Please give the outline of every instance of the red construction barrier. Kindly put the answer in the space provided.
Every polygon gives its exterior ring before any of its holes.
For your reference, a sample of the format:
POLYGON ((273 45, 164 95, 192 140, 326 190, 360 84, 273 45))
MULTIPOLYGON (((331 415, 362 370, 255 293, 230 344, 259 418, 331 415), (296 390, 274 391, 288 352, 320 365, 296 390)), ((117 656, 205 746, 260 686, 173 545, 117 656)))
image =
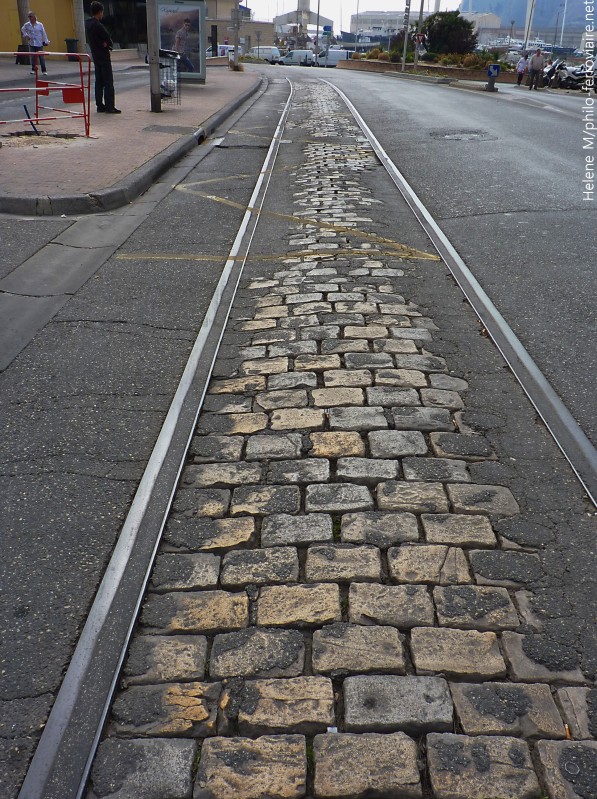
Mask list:
MULTIPOLYGON (((73 119, 83 119, 86 137, 90 136, 90 98, 91 76, 91 57, 87 54, 44 52, 42 56, 46 59, 56 56, 62 60, 66 57, 70 61, 78 61, 78 79, 71 82, 57 81, 49 81, 46 76, 41 81, 38 60, 35 58, 35 85, 31 87, 0 88, 0 95, 10 93, 21 93, 28 94, 35 93, 35 115, 20 119, 0 120, 0 125, 30 123, 34 125, 54 120, 73 119), (44 97, 61 99, 63 106, 80 105, 82 110, 76 111, 61 106, 47 105, 42 105, 39 99, 44 97), (43 115, 40 114, 47 111, 52 113, 43 115)), ((5 56, 18 57, 24 55, 19 52, 0 52, 0 59, 5 56)))

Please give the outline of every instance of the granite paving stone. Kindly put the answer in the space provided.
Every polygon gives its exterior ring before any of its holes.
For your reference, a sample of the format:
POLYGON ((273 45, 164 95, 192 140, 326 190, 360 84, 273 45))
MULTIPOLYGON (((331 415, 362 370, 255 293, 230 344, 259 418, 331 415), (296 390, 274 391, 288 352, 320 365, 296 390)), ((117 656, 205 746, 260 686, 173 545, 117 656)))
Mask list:
POLYGON ((339 587, 331 583, 310 583, 298 585, 270 586, 261 588, 257 602, 256 620, 258 625, 271 627, 288 626, 307 627, 333 623, 341 619, 340 596, 339 587))
POLYGON ((485 550, 478 551, 472 550, 470 554, 471 562, 476 580, 479 584, 498 585, 509 587, 518 587, 531 584, 543 577, 543 569, 538 556, 533 553, 513 551, 485 550))
POLYGON ((491 516, 495 516, 499 518, 517 515, 520 511, 518 504, 509 489, 503 486, 456 484, 449 484, 446 489, 455 513, 486 513, 491 516))
POLYGON ((209 553, 193 554, 174 554, 162 553, 157 556, 154 568, 149 585, 149 590, 158 592, 175 591, 179 590, 188 591, 204 588, 213 588, 217 586, 220 566, 220 557, 209 553))
POLYGON ((238 413, 224 414, 204 413, 200 417, 197 427, 197 434, 225 434, 236 435, 253 433, 266 428, 268 423, 268 416, 263 413, 238 413))
POLYGON ((293 356, 303 354, 317 354, 317 345, 316 341, 308 340, 302 340, 297 342, 289 342, 285 344, 274 344, 268 346, 268 357, 293 356))
POLYGON ((413 514, 406 512, 393 513, 387 512, 363 512, 361 513, 347 513, 342 516, 341 527, 341 539, 343 543, 360 544, 372 544, 381 548, 386 548, 393 545, 409 541, 418 541, 419 533, 416 518, 413 514))
POLYGON ((346 353, 345 358, 345 364, 347 369, 363 370, 387 368, 394 368, 394 361, 391 355, 384 353, 346 353))
POLYGON ((260 516, 275 513, 298 513, 300 509, 300 492, 297 486, 269 486, 265 487, 242 487, 234 489, 230 510, 232 515, 245 514, 260 516))
POLYGON ((539 772, 546 786, 549 799, 595 799, 597 795, 597 742, 593 741, 574 742, 570 741, 539 741, 537 745, 537 754, 539 761, 539 772))
POLYGON ((413 369, 424 372, 440 372, 448 370, 444 358, 430 355, 395 355, 395 364, 397 368, 409 369, 413 369))
POLYGON ((443 459, 437 458, 405 458, 402 462, 402 467, 405 479, 411 481, 461 482, 470 482, 471 478, 465 461, 443 459))
POLYGON ((208 412, 221 413, 245 413, 252 411, 252 398, 248 396, 235 395, 231 394, 213 395, 208 394, 203 404, 203 410, 208 412))
POLYGON ((391 586, 366 583, 352 583, 349 592, 349 621, 356 624, 371 625, 375 624, 393 626, 402 629, 423 626, 434 626, 434 611, 432 599, 426 587, 421 585, 405 585, 391 586))
POLYGON ((312 371, 316 372, 337 369, 341 367, 341 360, 338 354, 332 354, 334 355, 316 356, 305 355, 297 356, 294 360, 294 369, 298 371, 312 371))
POLYGON ((403 583, 427 583, 443 585, 461 584, 471 582, 467 561, 463 550, 457 547, 449 547, 442 545, 420 545, 406 544, 388 550, 388 564, 390 576, 394 582, 403 583))
POLYGON ((430 374, 430 383, 433 388, 460 392, 468 390, 468 382, 461 378, 455 376, 442 373, 430 374))
POLYGON ((496 631, 510 629, 515 629, 521 625, 516 609, 505 588, 493 588, 468 585, 450 586, 433 588, 433 597, 440 626, 464 629, 491 630, 496 631))
POLYGON ((499 648, 497 636, 493 633, 454 629, 422 627, 413 629, 411 633, 411 648, 416 674, 426 674, 441 673, 457 678, 480 680, 506 677, 506 667, 499 648))
POLYGON ((306 512, 319 512, 342 513, 346 512, 373 509, 373 501, 369 488, 349 483, 335 483, 331 484, 313 484, 306 487, 306 512))
POLYGON ((238 550, 226 553, 223 558, 220 579, 223 588, 239 588, 252 584, 256 585, 275 584, 298 581, 299 565, 297 551, 292 547, 272 547, 263 549, 245 550, 238 550))
POLYGON ((334 432, 311 432, 309 436, 312 446, 311 453, 314 457, 337 458, 344 456, 354 456, 361 457, 365 455, 365 444, 358 432, 344 432, 336 431, 334 432))
POLYGON ((360 388, 370 386, 373 381, 372 373, 366 369, 333 369, 325 371, 323 375, 324 385, 329 388, 338 387, 349 387, 360 388))
POLYGON ((222 686, 217 682, 191 682, 149 686, 131 686, 118 695, 112 707, 112 723, 117 733, 126 735, 143 736, 202 737, 215 735, 218 704, 222 686))
POLYGON ((271 415, 271 430, 278 430, 312 429, 323 427, 325 420, 325 414, 323 410, 312 408, 286 408, 273 411, 271 415))
POLYGON ((215 380, 211 381, 208 388, 208 394, 243 394, 260 391, 265 389, 266 381, 264 376, 245 376, 241 377, 215 380))
POLYGON ((434 799, 539 799, 541 792, 527 745, 516 738, 483 736, 471 737, 462 735, 431 733, 427 737, 427 746, 430 778, 434 799))
POLYGON ((327 414, 329 421, 331 430, 358 431, 366 431, 380 429, 385 429, 389 426, 382 407, 371 406, 359 408, 355 407, 338 407, 330 408, 327 414))
POLYGON ((344 583, 356 581, 361 582, 375 582, 380 580, 381 574, 381 559, 379 550, 372 546, 328 545, 310 546, 307 552, 306 569, 306 579, 310 582, 339 582, 344 583))
POLYGON ((548 685, 542 684, 521 684, 489 682, 482 685, 466 683, 451 683, 450 688, 458 717, 463 730, 468 735, 507 735, 528 738, 565 738, 565 732, 563 723, 548 685))
POLYGON ((335 724, 334 690, 330 679, 319 676, 307 676, 299 678, 243 681, 233 679, 224 691, 220 704, 222 713, 236 728, 240 734, 252 736, 268 734, 285 733, 312 735, 323 732, 335 724))
POLYGON ((314 672, 335 675, 346 673, 390 672, 404 674, 405 670, 405 661, 402 642, 402 637, 396 628, 387 626, 368 626, 336 623, 315 631, 313 635, 312 658, 314 672))
POLYGON ((415 341, 404 338, 394 338, 390 339, 380 339, 373 341, 373 352, 384 352, 390 354, 400 353, 403 354, 413 354, 418 352, 415 341))
POLYGON ((348 352, 369 352, 369 345, 367 341, 362 339, 355 340, 343 339, 339 340, 323 340, 321 343, 321 351, 323 355, 332 354, 342 354, 348 352))
POLYGON ((230 491, 222 489, 185 489, 177 492, 174 500, 172 510, 189 518, 214 518, 223 517, 227 512, 230 501, 230 491))
POLYGON ((222 462, 234 462, 240 460, 244 439, 240 436, 217 436, 194 436, 191 443, 190 449, 190 453, 195 463, 224 461, 222 462))
POLYGON ((432 407, 442 407, 453 411, 460 410, 464 407, 463 401, 459 394, 455 391, 433 388, 423 388, 421 391, 421 398, 423 406, 432 407))
POLYGON ((322 389, 314 389, 312 392, 313 400, 316 407, 325 408, 332 406, 343 406, 347 405, 362 406, 364 403, 364 395, 362 389, 358 388, 326 388, 322 389))
POLYGON ((440 677, 400 676, 386 675, 388 676, 353 676, 346 679, 343 684, 346 730, 352 732, 385 732, 402 731, 416 736, 428 732, 439 732, 450 731, 453 727, 453 706, 446 680, 440 677))
POLYGON ((179 592, 162 595, 150 595, 143 608, 140 622, 143 626, 161 633, 206 633, 240 629, 248 625, 248 597, 244 592, 232 593, 219 590, 186 593, 179 592))
POLYGON ((207 463, 196 465, 188 465, 183 472, 181 480, 183 485, 190 488, 225 487, 261 482, 262 472, 260 465, 242 462, 230 463, 207 463))
POLYGON ((299 630, 292 630, 261 628, 249 628, 242 631, 217 635, 214 640, 210 659, 209 670, 211 678, 216 680, 227 677, 296 677, 302 674, 305 657, 305 646, 303 636, 299 630))
POLYGON ((470 435, 458 433, 431 433, 430 440, 435 454, 439 457, 454 458, 469 461, 481 461, 489 459, 495 459, 495 454, 487 440, 483 437, 479 435, 470 435))
POLYGON ((419 430, 425 432, 453 430, 454 426, 450 413, 447 409, 439 408, 407 407, 393 407, 391 411, 394 421, 394 425, 397 430, 419 430))
POLYGON ((291 432, 272 435, 263 434, 251 436, 247 439, 245 458, 249 461, 256 460, 270 460, 296 458, 300 457, 302 446, 302 438, 300 434, 291 432))
POLYGON ((538 635, 524 635, 506 630, 502 635, 502 642, 504 651, 512 678, 518 681, 528 682, 567 683, 573 685, 585 684, 586 680, 578 665, 578 656, 572 648, 559 645, 538 635))
POLYGON ((370 733, 360 735, 341 733, 337 734, 316 735, 313 746, 315 770, 314 790, 316 799, 364 799, 368 797, 399 797, 403 799, 421 799, 422 792, 417 760, 416 743, 402 732, 385 735, 370 733))
POLYGON ((407 431, 386 430, 382 431, 374 431, 367 434, 372 458, 400 458, 405 456, 422 455, 426 454, 428 450, 423 434, 419 431, 407 431))
POLYGON ((361 483, 368 485, 374 485, 379 482, 390 479, 396 479, 399 475, 399 463, 395 460, 389 460, 345 457, 339 459, 337 463, 336 474, 337 479, 350 482, 361 483))
POLYGON ((557 689, 556 700, 564 720, 568 726, 570 733, 574 739, 589 739, 597 737, 597 689, 585 687, 573 687, 567 686, 557 689))
POLYGON ((255 397, 255 401, 260 410, 268 411, 286 408, 299 408, 306 407, 308 403, 308 397, 305 389, 297 389, 293 390, 290 389, 286 390, 281 390, 264 392, 259 394, 255 397))
POLYGON ((205 740, 202 746, 193 799, 255 799, 262 796, 271 799, 303 799, 306 791, 307 762, 305 738, 299 735, 263 736, 257 739, 216 737, 205 740))
POLYGON ((247 517, 232 519, 213 519, 205 518, 197 519, 172 516, 168 521, 164 536, 164 542, 170 547, 192 551, 203 550, 212 550, 252 543, 254 535, 255 525, 254 520, 247 517))
POLYGON ((124 668, 124 685, 153 684, 165 682, 200 681, 204 679, 207 650, 207 638, 199 635, 170 636, 150 635, 139 635, 133 639, 124 668))
POLYGON ((386 407, 409 406, 420 406, 420 401, 419 396, 416 390, 412 388, 402 388, 390 386, 376 386, 366 388, 367 401, 369 405, 386 407))
POLYGON ((378 386, 390 386, 420 388, 428 386, 427 377, 424 373, 417 370, 411 370, 387 368, 377 369, 375 373, 375 384, 378 386))
POLYGON ((454 545, 462 547, 473 547, 478 546, 493 547, 497 546, 497 540, 490 523, 486 517, 460 514, 422 514, 421 519, 427 542, 431 544, 441 544, 454 545))
POLYGON ((137 799, 142 796, 146 799, 178 799, 191 796, 193 767, 197 752, 197 742, 185 739, 153 738, 141 738, 125 739, 109 737, 100 743, 92 768, 90 781, 92 794, 101 797, 108 796, 115 799, 137 799))
POLYGON ((377 484, 376 493, 377 506, 381 510, 397 511, 401 510, 416 513, 441 513, 450 510, 444 487, 441 483, 431 483, 410 481, 406 482, 392 480, 377 484))
POLYGON ((321 541, 332 541, 333 535, 332 518, 326 514, 310 513, 304 516, 296 516, 285 514, 274 514, 264 518, 261 533, 261 545, 266 547, 308 544, 321 541))
POLYGON ((274 375, 268 377, 267 382, 267 387, 268 391, 281 390, 289 390, 303 388, 312 388, 317 386, 317 375, 313 372, 302 372, 298 373, 292 372, 291 373, 274 375))
POLYGON ((277 483, 317 483, 329 480, 330 474, 330 465, 328 460, 311 458, 303 460, 282 460, 270 464, 267 470, 266 478, 268 482, 277 483))

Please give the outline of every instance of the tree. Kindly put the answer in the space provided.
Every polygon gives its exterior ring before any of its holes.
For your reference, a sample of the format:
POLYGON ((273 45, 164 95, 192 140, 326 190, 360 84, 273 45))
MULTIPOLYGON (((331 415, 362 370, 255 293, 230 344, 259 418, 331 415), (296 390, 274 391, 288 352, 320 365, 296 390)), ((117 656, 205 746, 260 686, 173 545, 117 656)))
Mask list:
POLYGON ((436 53, 459 53, 464 54, 472 52, 475 48, 477 43, 477 36, 474 31, 474 24, 462 17, 458 11, 451 11, 447 12, 438 12, 431 15, 426 19, 423 25, 423 32, 427 37, 427 47, 429 51, 436 53))

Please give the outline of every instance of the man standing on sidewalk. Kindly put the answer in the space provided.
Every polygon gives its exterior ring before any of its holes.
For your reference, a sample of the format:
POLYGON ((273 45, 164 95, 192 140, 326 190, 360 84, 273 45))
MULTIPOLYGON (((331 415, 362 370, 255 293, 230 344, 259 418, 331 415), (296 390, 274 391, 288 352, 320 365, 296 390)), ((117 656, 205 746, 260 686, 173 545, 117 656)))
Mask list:
MULTIPOLYGON (((49 41, 43 24, 37 20, 36 15, 32 12, 28 12, 28 21, 22 26, 21 30, 22 34, 28 45, 30 53, 34 53, 41 52, 44 46, 48 45, 49 41)), ((43 76, 47 74, 46 66, 44 57, 40 53, 39 60, 43 76)), ((38 56, 31 56, 31 74, 35 74, 35 70, 38 56)))
POLYGON ((97 111, 114 114, 121 114, 120 110, 115 107, 115 96, 110 53, 114 45, 108 32, 101 22, 104 12, 104 8, 101 2, 94 0, 90 7, 91 18, 85 21, 87 39, 91 52, 94 64, 95 78, 95 98, 97 111))
POLYGON ((529 90, 533 89, 537 90, 539 82, 542 77, 545 65, 545 61, 540 48, 539 47, 531 58, 529 64, 529 71, 530 81, 529 90))

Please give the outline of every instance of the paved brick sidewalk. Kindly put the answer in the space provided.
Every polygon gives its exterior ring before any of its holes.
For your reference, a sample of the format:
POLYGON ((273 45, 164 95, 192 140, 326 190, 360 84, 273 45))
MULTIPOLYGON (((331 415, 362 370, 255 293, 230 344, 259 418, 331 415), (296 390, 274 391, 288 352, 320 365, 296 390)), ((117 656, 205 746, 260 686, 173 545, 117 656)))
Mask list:
POLYGON ((413 260, 390 255, 352 230, 366 230, 375 200, 361 177, 376 164, 373 153, 341 114, 332 91, 320 88, 316 96, 297 94, 305 105, 328 104, 325 123, 300 120, 308 134, 294 186, 294 215, 318 219, 290 225, 286 259, 242 284, 178 491, 110 724, 93 767, 91 796, 217 799, 398 797, 402 799, 593 799, 597 783, 596 694, 576 665, 562 668, 536 656, 528 644, 536 627, 514 567, 539 568, 533 548, 517 548, 496 532, 496 522, 519 514, 517 499, 505 486, 473 483, 471 466, 498 458, 486 438, 461 424, 468 383, 450 369, 450 360, 428 351, 438 327, 402 291, 403 280, 413 269, 413 260), (512 561, 506 577, 487 576, 485 561, 489 553, 512 561))
MULTIPOLYGON (((11 212, 23 212, 15 202, 11 208, 11 201, 16 198, 66 196, 94 193, 114 186, 173 146, 172 165, 178 157, 175 148, 176 143, 194 133, 216 114, 255 89, 261 79, 254 73, 236 73, 225 67, 208 68, 205 85, 183 83, 180 105, 163 103, 161 114, 150 111, 149 73, 142 61, 136 60, 115 61, 115 72, 146 75, 146 84, 141 87, 119 91, 117 81, 117 103, 123 113, 116 116, 95 113, 92 86, 91 137, 85 139, 82 119, 47 123, 39 127, 43 131, 65 134, 75 134, 75 138, 62 138, 26 136, 16 140, 8 133, 28 130, 28 125, 4 126, 0 129, 2 149, 2 208, 11 212)), ((22 85, 33 77, 22 71, 27 68, 1 63, 1 86, 22 85)), ((61 64, 52 66, 49 81, 73 80, 75 65, 61 64)))

